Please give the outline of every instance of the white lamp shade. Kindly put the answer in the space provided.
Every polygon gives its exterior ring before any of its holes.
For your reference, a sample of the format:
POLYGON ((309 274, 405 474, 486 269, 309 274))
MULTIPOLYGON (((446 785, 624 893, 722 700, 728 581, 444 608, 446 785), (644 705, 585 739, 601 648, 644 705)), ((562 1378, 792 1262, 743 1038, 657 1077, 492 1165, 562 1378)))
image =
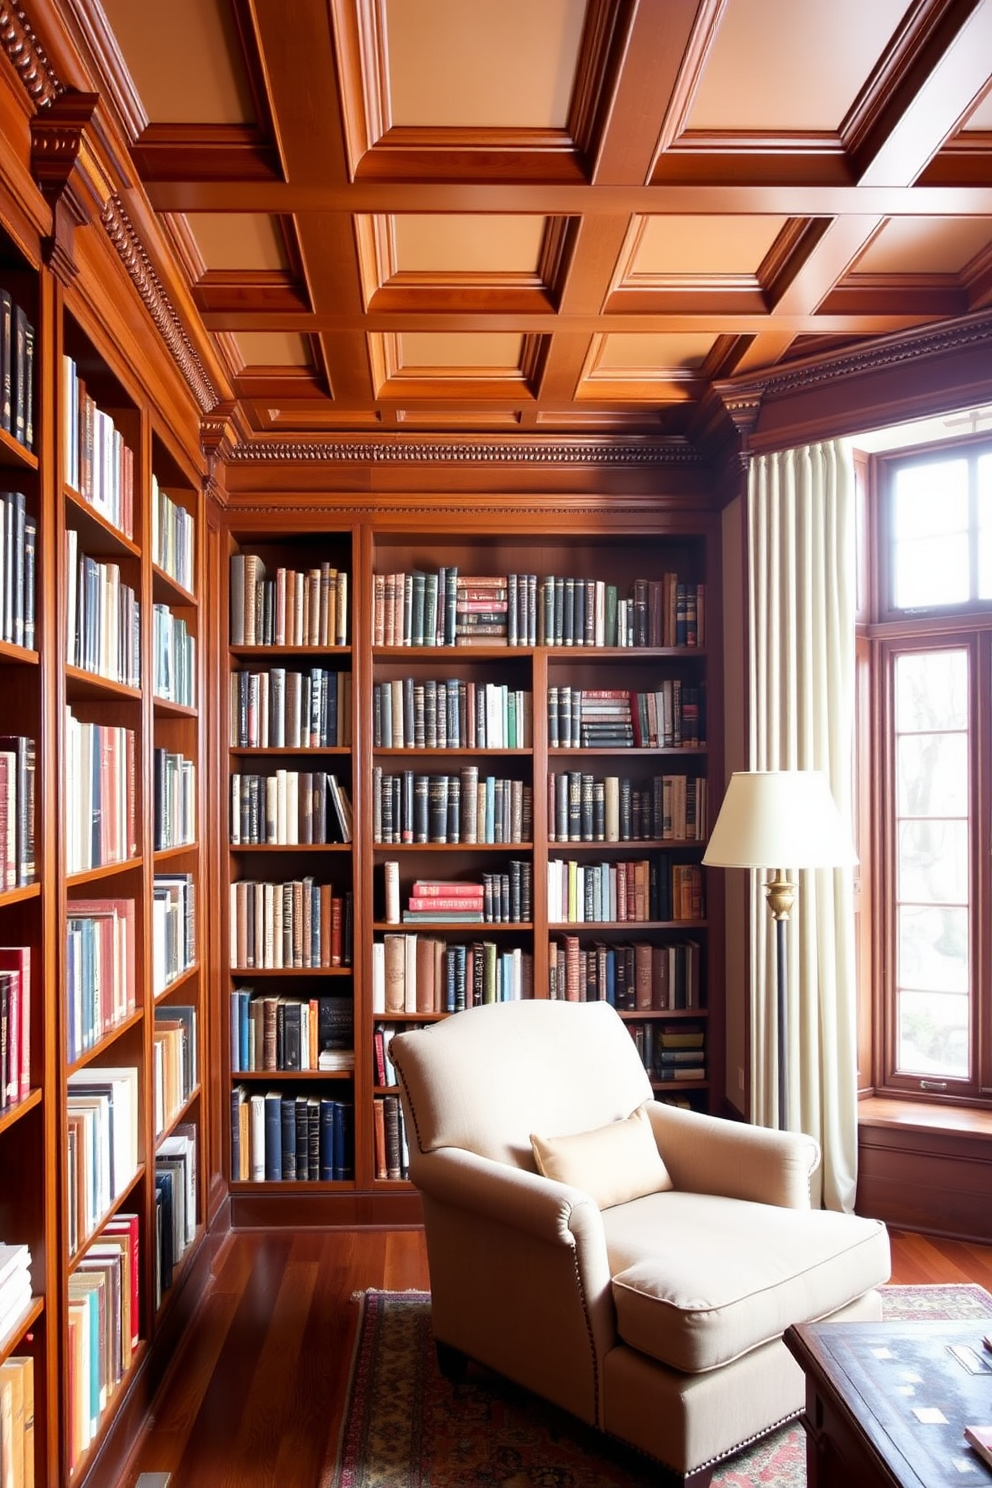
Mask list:
POLYGON ((757 869, 831 868, 856 864, 857 858, 849 829, 845 826, 824 773, 813 770, 734 772, 702 861, 708 865, 757 869))

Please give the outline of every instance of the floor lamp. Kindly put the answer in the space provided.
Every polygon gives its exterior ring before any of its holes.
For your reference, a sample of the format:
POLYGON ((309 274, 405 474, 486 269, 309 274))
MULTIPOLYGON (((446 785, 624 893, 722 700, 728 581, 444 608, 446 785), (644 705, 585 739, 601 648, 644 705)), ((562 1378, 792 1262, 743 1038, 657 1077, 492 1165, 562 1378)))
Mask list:
POLYGON ((789 870, 848 866, 858 862, 849 830, 843 821, 824 774, 814 770, 734 772, 702 860, 705 865, 772 871, 764 886, 769 909, 776 924, 777 1068, 778 1127, 786 1130, 786 1055, 787 959, 786 926, 798 890, 789 870))

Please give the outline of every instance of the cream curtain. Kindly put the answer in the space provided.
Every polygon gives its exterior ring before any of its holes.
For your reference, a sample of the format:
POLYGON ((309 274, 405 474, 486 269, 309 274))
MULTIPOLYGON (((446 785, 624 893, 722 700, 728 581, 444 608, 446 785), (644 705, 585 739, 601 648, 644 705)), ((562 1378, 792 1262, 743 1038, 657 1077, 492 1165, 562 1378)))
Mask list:
MULTIPOLYGON (((749 752, 751 769, 820 769, 826 774, 843 816, 850 820, 852 800, 856 606, 854 469, 849 447, 840 440, 754 458, 749 469, 748 505, 749 657, 749 752)), ((854 1206, 857 1160, 857 1074, 853 888, 851 871, 801 871, 796 904, 788 925, 787 1086, 788 1126, 814 1135, 822 1145, 821 1192, 813 1198, 829 1208, 849 1210, 854 1206)), ((760 884, 751 895, 751 1083, 754 1119, 766 1125, 777 1125, 775 931, 760 884)))

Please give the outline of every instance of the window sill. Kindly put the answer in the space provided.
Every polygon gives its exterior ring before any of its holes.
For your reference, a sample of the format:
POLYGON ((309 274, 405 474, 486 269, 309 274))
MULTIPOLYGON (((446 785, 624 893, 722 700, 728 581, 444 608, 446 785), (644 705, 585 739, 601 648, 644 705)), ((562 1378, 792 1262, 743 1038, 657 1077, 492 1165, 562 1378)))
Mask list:
POLYGON ((992 1111, 988 1109, 904 1100, 893 1097, 870 1096, 860 1099, 858 1105, 858 1125, 940 1133, 951 1133, 964 1138, 992 1139, 992 1111))

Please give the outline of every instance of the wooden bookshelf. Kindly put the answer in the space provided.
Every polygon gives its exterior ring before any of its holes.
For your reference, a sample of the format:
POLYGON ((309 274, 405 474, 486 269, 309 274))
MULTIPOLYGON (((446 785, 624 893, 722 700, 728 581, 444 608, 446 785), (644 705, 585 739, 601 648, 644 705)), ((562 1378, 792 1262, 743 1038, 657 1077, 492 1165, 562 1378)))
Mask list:
POLYGON ((350 532, 264 533, 232 531, 226 552, 226 601, 220 654, 227 658, 221 712, 227 763, 224 794, 215 802, 223 851, 221 934, 226 1041, 223 1104, 227 1119, 227 1175, 237 1196, 268 1191, 304 1195, 317 1187, 339 1193, 355 1190, 355 886, 353 824, 352 578, 354 562, 350 532))
MULTIPOLYGON (((318 1222, 318 1216, 413 1218, 387 1041, 396 1028, 448 1016, 464 1002, 505 995, 551 996, 555 948, 571 935, 583 951, 642 942, 660 957, 690 950, 691 998, 674 978, 664 1006, 628 1005, 621 1012, 648 1058, 658 1097, 715 1109, 713 1062, 723 1060, 719 1022, 711 1017, 722 952, 703 898, 691 912, 671 901, 673 869, 695 869, 699 894, 713 756, 705 710, 714 651, 696 631, 692 645, 634 643, 633 628, 579 646, 545 642, 521 604, 516 632, 463 641, 435 617, 410 623, 417 604, 406 585, 404 619, 394 583, 395 622, 388 632, 382 614, 386 575, 452 572, 482 580, 513 574, 560 575, 611 585, 632 603, 636 580, 676 574, 703 597, 712 580, 714 537, 707 520, 648 513, 618 531, 605 510, 588 512, 565 533, 530 514, 509 523, 481 502, 459 531, 418 515, 362 516, 315 528, 313 514, 233 512, 218 536, 230 591, 243 594, 242 554, 256 555, 270 578, 276 569, 325 562, 349 569, 351 622, 346 649, 233 644, 219 637, 228 661, 220 714, 231 739, 227 752, 228 799, 216 802, 223 842, 221 939, 226 963, 232 928, 232 886, 245 879, 280 882, 289 877, 331 878, 354 891, 354 963, 346 967, 227 967, 225 996, 250 985, 253 998, 301 1000, 336 994, 352 998, 355 1060, 349 1071, 241 1070, 243 1028, 234 1036, 234 1004, 226 1008, 228 1165, 235 1222, 318 1222), (319 1095, 328 1086, 354 1100, 354 1177, 317 1183, 232 1168, 256 1096, 256 1121, 269 1091, 319 1095), (337 846, 230 841, 233 780, 321 766, 336 771, 354 800, 354 841, 337 846), (353 733, 323 751, 245 738, 243 673, 313 665, 348 669, 353 675, 353 733), (628 743, 586 742, 576 749, 553 741, 547 699, 558 689, 659 695, 675 682, 704 699, 702 734, 665 740, 639 731, 628 743), (555 841, 548 778, 562 771, 624 780, 638 802, 662 795, 662 776, 682 781, 678 825, 639 808, 613 840, 555 841), (616 877, 617 865, 648 861, 667 907, 615 908, 612 916, 567 923, 550 912, 548 866, 559 858, 616 877), (693 1049, 692 1031, 702 1034, 701 1077, 664 1079, 663 1046, 693 1049), (518 814, 484 826, 485 789, 477 795, 475 821, 465 816, 465 801, 487 778, 518 814), (407 917, 416 884, 427 884, 445 907, 426 919, 407 917), (700 812, 699 825, 685 826, 685 782, 700 812), (486 734, 486 703, 505 712, 486 734), (387 901, 386 872, 395 877, 397 892, 387 901), (409 643, 429 632, 434 644, 409 643)), ((594 996, 584 979, 561 995, 594 996)))
POLYGON ((34 867, 0 886, 0 947, 25 948, 29 957, 28 998, 20 1003, 28 1039, 28 1056, 21 1079, 14 1047, 8 1044, 8 1088, 0 1108, 0 1243, 26 1247, 30 1256, 30 1302, 0 1328, 0 1364, 30 1356, 34 1398, 34 1464, 36 1481, 44 1483, 57 1453, 62 1271, 57 1243, 57 1173, 50 1156, 57 1138, 59 1103, 54 1057, 55 1004, 53 998, 56 896, 52 873, 58 818, 55 807, 52 741, 56 718, 52 702, 53 664, 52 645, 55 546, 51 478, 38 456, 41 430, 37 397, 46 340, 52 332, 52 303, 44 273, 0 230, 0 287, 31 323, 34 336, 34 365, 30 373, 34 412, 31 446, 0 403, 0 488, 23 498, 20 511, 35 528, 33 581, 17 569, 24 556, 24 530, 7 524, 0 580, 2 624, 0 644, 0 694, 3 700, 2 733, 33 739, 35 748, 33 831, 34 867), (35 615, 33 629, 24 630, 25 607, 35 615))

